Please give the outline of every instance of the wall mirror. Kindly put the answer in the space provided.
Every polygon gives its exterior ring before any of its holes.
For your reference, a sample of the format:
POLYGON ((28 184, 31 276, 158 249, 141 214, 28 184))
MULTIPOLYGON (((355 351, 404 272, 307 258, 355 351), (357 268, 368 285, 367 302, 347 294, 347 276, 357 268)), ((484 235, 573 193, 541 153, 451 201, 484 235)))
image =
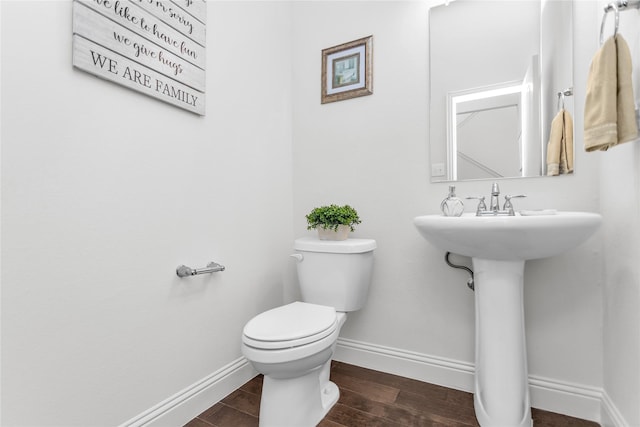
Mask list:
POLYGON ((430 86, 430 132, 431 174, 432 182, 543 176, 546 172, 546 149, 551 122, 558 111, 561 100, 566 110, 573 114, 573 97, 559 94, 567 92, 573 85, 573 2, 564 0, 459 0, 431 8, 429 14, 430 86))

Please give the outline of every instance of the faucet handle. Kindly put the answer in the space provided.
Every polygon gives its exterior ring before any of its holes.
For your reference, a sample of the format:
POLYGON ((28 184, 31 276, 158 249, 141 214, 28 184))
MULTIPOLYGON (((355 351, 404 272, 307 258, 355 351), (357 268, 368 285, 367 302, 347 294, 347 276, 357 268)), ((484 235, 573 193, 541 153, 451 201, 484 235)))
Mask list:
POLYGON ((485 201, 485 196, 476 197, 468 196, 470 197, 466 197, 466 199, 470 200, 474 199, 479 201, 476 212, 476 215, 479 216, 481 212, 485 212, 487 209, 485 201))
POLYGON ((504 196, 505 200, 504 207, 503 205, 503 210, 508 211, 508 212, 510 216, 514 216, 515 214, 513 206, 511 200, 513 198, 522 198, 527 197, 526 195, 522 194, 520 195, 506 195, 504 196))

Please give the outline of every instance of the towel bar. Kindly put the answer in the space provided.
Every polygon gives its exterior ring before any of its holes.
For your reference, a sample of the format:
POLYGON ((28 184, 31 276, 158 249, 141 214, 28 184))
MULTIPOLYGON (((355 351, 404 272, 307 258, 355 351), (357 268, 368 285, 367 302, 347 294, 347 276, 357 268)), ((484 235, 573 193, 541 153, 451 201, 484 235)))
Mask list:
POLYGON ((604 14, 602 20, 600 31, 600 45, 604 44, 604 28, 607 16, 609 12, 613 11, 615 20, 614 32, 614 36, 617 35, 618 30, 619 26, 619 11, 622 11, 630 9, 640 9, 640 0, 618 0, 618 1, 610 3, 604 8, 604 14))
POLYGON ((606 13, 607 12, 614 10, 617 6, 618 9, 635 8, 640 9, 640 0, 619 0, 616 2, 608 4, 604 9, 606 13))
POLYGON ((557 111, 559 112, 560 110, 565 108, 565 97, 568 96, 573 96, 573 88, 571 87, 567 89, 566 90, 557 92, 558 99, 557 106, 557 111))

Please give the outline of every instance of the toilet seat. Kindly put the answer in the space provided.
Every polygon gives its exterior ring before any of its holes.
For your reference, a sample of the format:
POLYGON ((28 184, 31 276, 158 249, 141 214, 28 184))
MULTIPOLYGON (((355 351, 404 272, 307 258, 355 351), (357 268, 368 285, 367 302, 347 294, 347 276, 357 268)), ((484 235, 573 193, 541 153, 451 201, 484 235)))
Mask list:
POLYGON ((269 350, 276 350, 302 346, 311 343, 321 340, 335 332, 339 325, 338 317, 334 308, 332 307, 300 302, 296 302, 269 310, 258 315, 249 321, 246 325, 243 332, 243 343, 256 349, 269 350))

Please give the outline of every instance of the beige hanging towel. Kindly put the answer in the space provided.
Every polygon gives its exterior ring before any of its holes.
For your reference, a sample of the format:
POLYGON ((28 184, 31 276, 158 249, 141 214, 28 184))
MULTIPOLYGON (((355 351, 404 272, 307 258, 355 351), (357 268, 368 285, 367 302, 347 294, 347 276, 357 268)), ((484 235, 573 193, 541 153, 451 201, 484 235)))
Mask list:
POLYGON ((584 117, 584 145, 586 151, 605 150, 617 143, 617 59, 615 41, 613 37, 606 40, 602 47, 596 53, 591 63, 587 83, 584 117))
POLYGON ((635 118, 635 111, 631 78, 631 56, 626 41, 619 34, 606 40, 594 57, 591 64, 587 84, 584 118, 584 145, 586 151, 605 150, 615 145, 635 139, 638 133, 635 118))
POLYGON ((638 136, 638 131, 635 112, 634 94, 632 83, 632 63, 630 50, 627 43, 619 33, 616 37, 617 63, 617 122, 618 144, 635 140, 638 136))
POLYGON ((563 174, 568 174, 573 172, 573 154, 574 150, 573 127, 573 120, 569 112, 562 108, 552 122, 550 136, 547 148, 547 176, 553 176, 563 174))

